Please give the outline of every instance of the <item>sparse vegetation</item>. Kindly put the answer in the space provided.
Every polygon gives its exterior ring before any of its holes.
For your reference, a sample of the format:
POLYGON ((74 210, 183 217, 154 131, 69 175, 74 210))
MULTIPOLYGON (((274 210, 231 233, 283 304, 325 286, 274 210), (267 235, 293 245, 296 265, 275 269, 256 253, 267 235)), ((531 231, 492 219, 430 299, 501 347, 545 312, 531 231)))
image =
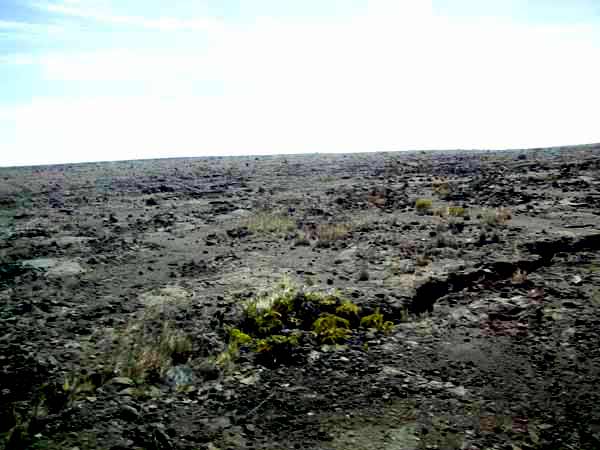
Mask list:
POLYGON ((380 331, 388 331, 393 323, 383 321, 383 317, 379 311, 361 320, 361 308, 347 299, 338 291, 325 293, 303 290, 285 277, 272 291, 256 297, 247 302, 244 311, 244 317, 239 328, 232 328, 229 333, 229 343, 226 349, 216 360, 222 365, 226 365, 235 360, 242 345, 255 352, 263 362, 275 363, 292 358, 301 344, 315 338, 319 344, 339 344, 350 338, 357 331, 359 326, 366 324, 380 331))
POLYGON ((187 360, 192 349, 192 342, 188 336, 176 328, 172 321, 164 321, 158 324, 149 314, 144 314, 141 318, 133 320, 122 330, 117 333, 115 348, 111 358, 113 371, 116 375, 130 378, 140 383, 145 381, 148 376, 156 374, 162 377, 167 370, 174 364, 182 363, 187 360))
POLYGON ((420 198, 415 201, 415 207, 416 211, 420 214, 424 214, 427 213, 431 210, 432 206, 432 200, 428 199, 420 198))
POLYGON ((361 309, 359 306, 349 301, 346 301, 336 308, 336 314, 347 318, 358 317, 361 309))
POLYGON ((503 445, 517 449, 595 448, 594 412, 600 398, 590 386, 598 385, 597 329, 594 319, 600 305, 599 230, 596 222, 599 143, 585 159, 575 151, 528 151, 528 159, 514 164, 516 152, 414 152, 344 155, 301 155, 222 158, 183 159, 65 165, 0 170, 0 322, 6 325, 0 348, 0 449, 139 449, 318 448, 480 448, 503 445), (33 190, 30 205, 15 197, 23 185, 33 190), (381 163, 393 158, 391 169, 381 163))
POLYGON ((466 211, 464 207, 458 206, 451 206, 449 207, 448 208, 448 215, 451 217, 462 217, 465 215, 466 211))
POLYGON ((329 242, 334 241, 345 238, 349 234, 351 230, 351 225, 344 223, 338 223, 336 224, 321 224, 317 225, 315 232, 316 239, 321 242, 329 242))
POLYGON ((297 229, 297 224, 293 219, 284 214, 265 211, 259 212, 249 217, 244 221, 244 225, 251 231, 257 233, 278 233, 283 234, 291 232, 297 229))

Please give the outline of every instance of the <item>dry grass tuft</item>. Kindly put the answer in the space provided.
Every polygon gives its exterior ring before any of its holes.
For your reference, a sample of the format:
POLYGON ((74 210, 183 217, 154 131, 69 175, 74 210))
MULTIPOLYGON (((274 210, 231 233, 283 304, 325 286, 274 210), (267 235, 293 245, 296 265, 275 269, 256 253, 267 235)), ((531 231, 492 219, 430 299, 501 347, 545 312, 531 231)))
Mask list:
POLYGON ((245 220, 244 225, 251 231, 259 233, 287 233, 297 229, 297 225, 295 221, 289 217, 283 214, 264 211, 263 212, 259 212, 249 217, 245 220))
POLYGON ((192 350, 192 343, 189 337, 182 332, 176 329, 173 322, 167 321, 157 324, 152 316, 145 313, 143 316, 130 322, 124 329, 117 333, 113 352, 111 358, 111 365, 115 374, 142 382, 150 375, 158 375, 162 377, 172 365, 185 362, 188 358, 192 350))

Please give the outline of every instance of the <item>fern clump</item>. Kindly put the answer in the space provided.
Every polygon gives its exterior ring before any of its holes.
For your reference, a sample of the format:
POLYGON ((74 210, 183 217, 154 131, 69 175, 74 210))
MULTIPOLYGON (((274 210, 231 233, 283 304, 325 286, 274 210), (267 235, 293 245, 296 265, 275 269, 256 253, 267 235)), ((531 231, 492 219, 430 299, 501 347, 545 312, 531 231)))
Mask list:
POLYGON ((224 351, 219 354, 216 359, 216 364, 222 367, 226 367, 231 366, 234 361, 238 359, 239 355, 240 347, 245 346, 251 346, 253 342, 253 338, 249 335, 237 328, 232 328, 229 332, 229 341, 224 351))
POLYGON ((393 327, 393 322, 389 321, 384 321, 384 317, 378 307, 374 313, 363 317, 360 322, 361 327, 365 328, 374 329, 386 333, 391 331, 393 327))
POLYGON ((313 323, 313 329, 321 343, 330 343, 334 344, 347 339, 351 335, 350 323, 347 319, 328 313, 324 313, 313 323))
POLYGON ((359 306, 351 302, 347 301, 348 302, 344 302, 336 308, 336 314, 345 317, 358 317, 360 310, 359 306))
POLYGON ((247 302, 244 310, 245 314, 239 329, 235 328, 230 331, 229 345, 224 353, 225 360, 236 360, 239 347, 243 345, 255 354, 256 358, 267 365, 292 362, 306 347, 301 344, 311 343, 326 344, 340 344, 350 339, 360 329, 373 329, 383 332, 390 332, 394 323, 385 320, 379 309, 372 314, 363 317, 361 307, 348 299, 338 290, 325 293, 300 289, 285 277, 272 291, 256 297, 247 302))

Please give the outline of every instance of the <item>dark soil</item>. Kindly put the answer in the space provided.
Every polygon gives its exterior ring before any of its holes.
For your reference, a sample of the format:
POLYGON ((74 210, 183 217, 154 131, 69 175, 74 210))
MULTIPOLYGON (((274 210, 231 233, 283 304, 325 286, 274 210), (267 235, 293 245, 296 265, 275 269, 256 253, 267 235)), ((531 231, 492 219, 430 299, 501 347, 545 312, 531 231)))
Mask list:
POLYGON ((569 148, 498 152, 439 152, 178 159, 0 169, 0 448, 13 449, 454 449, 600 449, 600 145, 569 148), (395 325, 390 332, 357 329, 343 345, 322 345, 313 339, 303 340, 293 357, 266 363, 248 347, 226 365, 214 361, 227 348, 229 328, 242 326, 244 302, 273 287, 285 275, 307 290, 326 292, 336 289, 367 311, 379 310, 395 325), (148 340, 167 321, 191 340, 192 348, 178 353, 168 363, 180 372, 153 371, 143 381, 124 376, 112 361, 116 336, 158 304, 163 310, 146 323, 148 340), (267 228, 256 225, 259 214, 288 221, 267 228), (431 199, 431 206, 416 210, 416 199, 431 199), (86 387, 73 391, 73 379, 86 380, 86 387))

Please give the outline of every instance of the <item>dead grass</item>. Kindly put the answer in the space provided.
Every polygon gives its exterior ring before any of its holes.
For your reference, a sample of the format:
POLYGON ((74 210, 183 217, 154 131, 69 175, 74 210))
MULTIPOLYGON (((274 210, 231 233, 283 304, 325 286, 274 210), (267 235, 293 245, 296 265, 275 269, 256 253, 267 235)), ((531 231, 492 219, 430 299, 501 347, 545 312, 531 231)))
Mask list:
POLYGON ((289 217, 283 214, 264 211, 263 212, 259 212, 247 218, 244 222, 244 224, 250 231, 260 233, 287 233, 296 230, 297 226, 296 222, 289 217))
POLYGON ((115 348, 110 358, 113 371, 116 375, 142 382, 151 374, 163 376, 173 363, 184 362, 192 351, 192 343, 189 337, 175 327, 174 322, 166 321, 158 325, 150 314, 144 314, 143 316, 130 322, 127 326, 116 334, 115 348))
POLYGON ((319 224, 316 229, 316 235, 319 241, 333 241, 341 239, 347 237, 351 230, 351 225, 344 223, 340 223, 336 224, 319 224))

